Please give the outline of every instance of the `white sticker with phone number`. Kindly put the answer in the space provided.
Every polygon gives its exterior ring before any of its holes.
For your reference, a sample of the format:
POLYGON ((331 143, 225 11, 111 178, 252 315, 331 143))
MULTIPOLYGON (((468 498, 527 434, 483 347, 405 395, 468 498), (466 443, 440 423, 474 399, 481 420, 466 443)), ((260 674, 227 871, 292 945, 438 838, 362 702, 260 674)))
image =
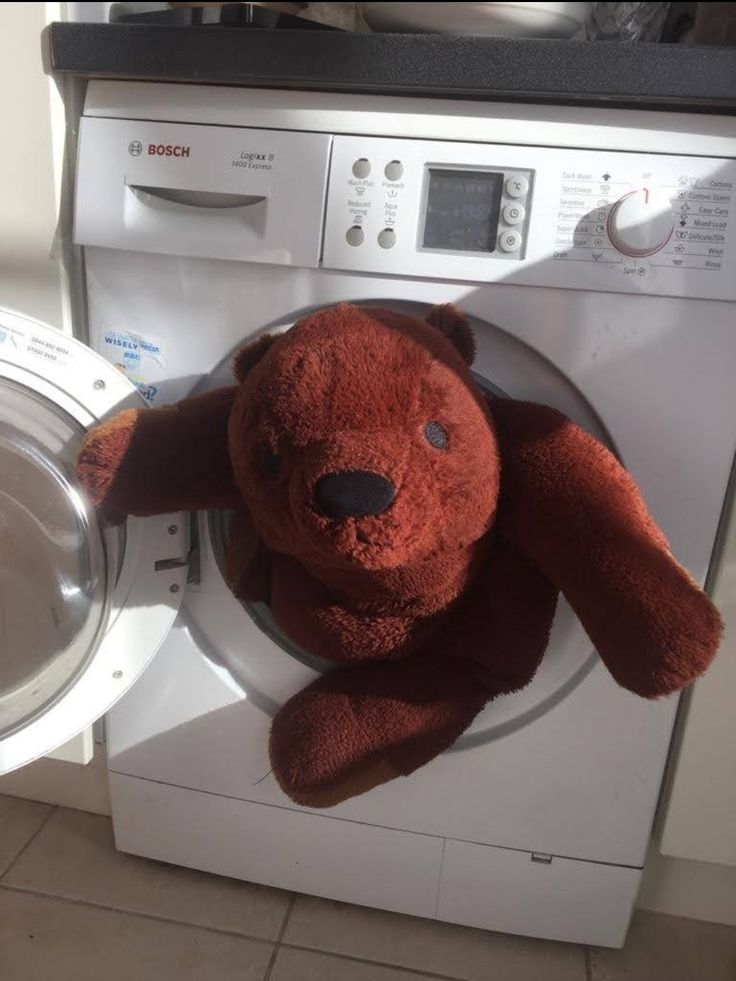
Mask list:
POLYGON ((17 349, 43 361, 61 366, 66 366, 72 357, 72 353, 68 344, 61 333, 52 337, 44 333, 34 332, 32 328, 28 330, 21 330, 11 325, 3 324, 0 327, 0 344, 6 344, 10 347, 17 349))
POLYGON ((153 337, 128 331, 107 330, 103 333, 101 354, 131 380, 149 403, 155 402, 164 373, 164 360, 161 342, 153 337))

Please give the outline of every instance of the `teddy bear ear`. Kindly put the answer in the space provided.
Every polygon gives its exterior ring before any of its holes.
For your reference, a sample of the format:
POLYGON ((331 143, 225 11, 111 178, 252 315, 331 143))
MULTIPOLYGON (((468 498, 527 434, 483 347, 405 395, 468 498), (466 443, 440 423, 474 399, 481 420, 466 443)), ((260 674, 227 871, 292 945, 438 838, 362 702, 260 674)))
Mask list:
POLYGON ((476 348, 473 334, 466 317, 456 306, 448 303, 432 307, 426 317, 426 322, 439 330, 452 342, 468 365, 472 364, 476 353, 476 348))
POLYGON ((265 335, 256 341, 240 350, 235 356, 234 361, 234 371, 235 377, 238 382, 243 382, 251 370, 262 358, 273 343, 275 339, 272 335, 265 335))

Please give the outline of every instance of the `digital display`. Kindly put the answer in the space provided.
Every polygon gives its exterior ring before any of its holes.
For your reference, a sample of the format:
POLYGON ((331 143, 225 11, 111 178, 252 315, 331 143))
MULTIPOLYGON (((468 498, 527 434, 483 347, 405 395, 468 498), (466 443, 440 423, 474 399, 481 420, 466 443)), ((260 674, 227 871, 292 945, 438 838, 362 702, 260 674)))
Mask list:
POLYGON ((498 219, 503 190, 504 173, 478 172, 430 168, 423 243, 424 247, 452 251, 477 252, 494 252, 496 245, 498 219))

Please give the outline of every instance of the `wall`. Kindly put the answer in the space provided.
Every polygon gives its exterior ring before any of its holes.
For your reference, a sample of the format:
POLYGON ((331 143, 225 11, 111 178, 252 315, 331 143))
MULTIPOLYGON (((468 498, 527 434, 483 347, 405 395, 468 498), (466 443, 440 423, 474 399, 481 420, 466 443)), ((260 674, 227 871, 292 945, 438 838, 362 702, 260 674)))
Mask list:
POLYGON ((0 156, 0 304, 60 327, 63 322, 62 296, 58 263, 50 255, 55 230, 56 210, 50 88, 41 66, 40 35, 46 16, 46 5, 42 3, 10 3, 0 4, 0 116, 3 126, 3 152, 0 156))
POLYGON ((695 687, 690 703, 662 835, 662 851, 671 856, 736 866, 736 726, 734 710, 736 703, 736 516, 732 515, 725 538, 726 546, 720 562, 713 595, 724 619, 726 628, 718 656, 706 675, 695 687))
POLYGON ((660 854, 658 843, 654 843, 647 861, 637 906, 649 910, 736 926, 736 867, 727 865, 671 857, 660 854))
POLYGON ((732 511, 719 564, 713 596, 725 620, 725 634, 718 656, 708 674, 695 686, 689 705, 660 840, 653 848, 648 861, 639 904, 645 908, 736 925, 736 731, 734 709, 736 702, 736 515, 732 511))
MULTIPOLYGON (((8 307, 66 330, 68 326, 67 304, 59 262, 51 255, 56 227, 63 141, 63 108, 54 86, 42 71, 40 34, 47 19, 59 19, 61 4, 29 3, 0 3, 0 117, 3 129, 0 162, 0 307, 8 307)), ((101 812, 110 811, 104 758, 99 748, 94 763, 84 767, 54 759, 44 759, 0 779, 0 792, 101 812)))

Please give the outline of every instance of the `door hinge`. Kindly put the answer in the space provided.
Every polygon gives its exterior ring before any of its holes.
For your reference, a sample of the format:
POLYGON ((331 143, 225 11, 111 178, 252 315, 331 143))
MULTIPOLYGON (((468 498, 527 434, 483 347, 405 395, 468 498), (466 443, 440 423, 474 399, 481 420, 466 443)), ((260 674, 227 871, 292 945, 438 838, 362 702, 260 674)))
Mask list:
MULTIPOLYGON (((189 548, 186 555, 182 557, 160 559, 155 562, 154 567, 156 571, 165 571, 184 567, 188 567, 187 584, 199 584, 201 580, 201 562, 197 512, 190 512, 188 516, 188 528, 189 548)), ((178 530, 174 525, 172 535, 178 530)))

